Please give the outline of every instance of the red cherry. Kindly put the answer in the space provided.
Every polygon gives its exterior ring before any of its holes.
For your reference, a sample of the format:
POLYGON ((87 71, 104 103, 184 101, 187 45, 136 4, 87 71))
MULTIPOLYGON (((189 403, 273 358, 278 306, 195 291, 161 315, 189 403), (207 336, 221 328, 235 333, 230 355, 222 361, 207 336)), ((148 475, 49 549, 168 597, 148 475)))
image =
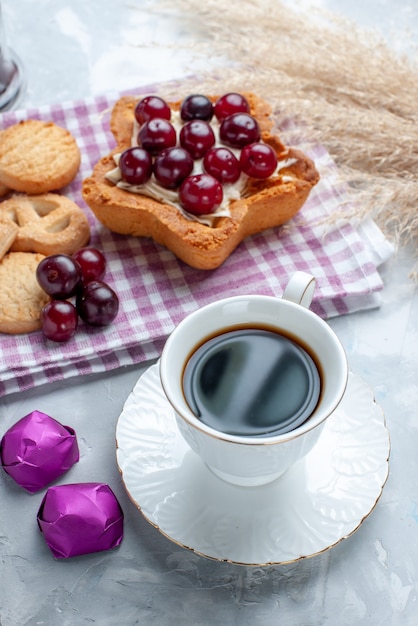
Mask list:
POLYGON ((145 97, 137 103, 134 112, 135 118, 140 125, 156 117, 168 120, 171 118, 171 110, 165 101, 161 98, 157 96, 152 95, 145 97))
POLYGON ((170 189, 177 189, 186 177, 190 175, 193 169, 193 159, 188 151, 180 147, 175 147, 165 150, 156 157, 154 164, 154 176, 161 186, 170 189))
POLYGON ((96 326, 105 326, 111 323, 117 315, 119 307, 119 301, 118 297, 111 287, 104 282, 95 280, 86 284, 77 296, 76 302, 76 306, 79 316, 87 323, 96 326))
POLYGON ((220 129, 220 138, 223 143, 235 148, 242 148, 246 145, 260 140, 261 132, 257 120, 247 113, 235 113, 224 119, 221 124, 220 129))
POLYGON ((188 212, 197 215, 210 214, 216 211, 223 199, 223 192, 221 184, 213 177, 208 174, 196 174, 188 177, 182 184, 179 191, 179 198, 181 206, 188 212))
POLYGON ((232 184, 236 182, 240 176, 241 171, 238 159, 235 156, 232 151, 225 147, 216 147, 218 148, 213 148, 207 152, 203 160, 203 164, 204 170, 218 180, 223 184, 232 184))
POLYGON ((121 173, 122 179, 128 183, 134 185, 141 185, 146 183, 150 179, 152 172, 152 159, 150 153, 145 149, 138 147, 133 147, 124 151, 121 155, 119 161, 119 166, 121 173))
POLYGON ((71 338, 75 333, 78 323, 78 317, 76 309, 71 302, 64 300, 52 300, 43 307, 41 314, 42 331, 46 338, 58 342, 64 342, 71 338))
POLYGON ((181 119, 184 121, 195 119, 200 119, 210 121, 213 116, 213 106, 211 101, 206 96, 198 94, 193 94, 186 97, 182 102, 180 111, 181 119))
POLYGON ((213 130, 209 123, 203 120, 195 119, 185 123, 180 132, 180 140, 181 146, 189 152, 194 159, 199 159, 203 157, 209 149, 215 145, 216 141, 215 135, 213 130))
POLYGON ((138 141, 144 149, 148 151, 150 154, 155 155, 167 148, 174 147, 176 144, 177 138, 175 129, 169 121, 159 118, 154 118, 143 124, 138 133, 138 141))
POLYGON ((230 115, 241 112, 250 113, 250 107, 246 99, 241 94, 232 92, 224 95, 220 97, 217 101, 214 106, 214 111, 216 116, 219 121, 221 121, 230 115))
POLYGON ((267 178, 273 174, 277 166, 277 155, 271 146, 261 142, 257 142, 246 146, 242 149, 240 157, 240 165, 243 172, 249 176, 254 178, 263 179, 267 178))
POLYGON ((103 278, 106 268, 106 261, 104 256, 100 250, 92 247, 86 247, 80 249, 73 254, 73 258, 78 262, 81 268, 83 283, 86 283, 92 280, 99 280, 103 278))
POLYGON ((43 258, 38 265, 36 271, 36 277, 39 284, 44 291, 53 298, 63 300, 71 297, 77 292, 82 276, 81 269, 77 261, 70 256, 65 254, 56 254, 43 258))

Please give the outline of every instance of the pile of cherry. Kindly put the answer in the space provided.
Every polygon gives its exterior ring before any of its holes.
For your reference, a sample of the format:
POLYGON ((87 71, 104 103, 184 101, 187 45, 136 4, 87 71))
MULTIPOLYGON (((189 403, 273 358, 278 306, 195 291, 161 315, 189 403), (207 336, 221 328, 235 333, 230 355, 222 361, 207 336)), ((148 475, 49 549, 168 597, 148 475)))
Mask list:
POLYGON ((174 126, 171 122, 171 109, 163 99, 154 95, 145 97, 137 103, 134 113, 139 126, 138 146, 127 149, 120 156, 119 164, 122 180, 132 185, 145 185, 153 175, 157 183, 166 189, 178 190, 179 204, 188 212, 195 215, 211 214, 221 205, 223 198, 223 185, 234 184, 243 173, 252 178, 265 179, 273 174, 277 166, 277 156, 272 147, 262 141, 259 123, 250 113, 250 106, 245 97, 237 93, 227 93, 213 103, 204 95, 194 94, 185 98, 181 104, 180 116, 183 123, 178 137, 174 126), (218 120, 220 145, 216 145, 216 135, 210 122, 214 116, 218 120), (202 160, 202 173, 192 174, 195 160, 202 160))
POLYGON ((52 298, 43 308, 41 314, 42 331, 46 338, 59 342, 66 341, 72 337, 76 331, 80 318, 89 325, 103 327, 111 323, 117 315, 119 307, 119 301, 118 297, 111 287, 102 280, 106 270, 106 261, 104 256, 98 249, 91 247, 85 247, 75 252, 72 256, 64 254, 57 254, 46 257, 38 264, 36 274, 37 280, 42 289, 52 298))

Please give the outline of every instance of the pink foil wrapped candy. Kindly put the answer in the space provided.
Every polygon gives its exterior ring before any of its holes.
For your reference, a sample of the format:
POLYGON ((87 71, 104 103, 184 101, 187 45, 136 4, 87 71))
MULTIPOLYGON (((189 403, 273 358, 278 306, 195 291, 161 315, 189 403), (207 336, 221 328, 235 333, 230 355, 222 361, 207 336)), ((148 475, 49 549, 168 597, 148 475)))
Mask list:
POLYGON ((79 451, 76 436, 74 430, 67 426, 63 425, 43 412, 33 411, 14 424, 4 435, 0 443, 0 457, 3 468, 18 484, 31 493, 38 491, 46 486, 69 470, 79 459, 79 451))
POLYGON ((108 485, 101 483, 79 483, 50 487, 45 495, 38 512, 37 519, 39 527, 51 551, 56 558, 65 558, 112 549, 120 544, 123 538, 123 512, 113 492, 108 485))

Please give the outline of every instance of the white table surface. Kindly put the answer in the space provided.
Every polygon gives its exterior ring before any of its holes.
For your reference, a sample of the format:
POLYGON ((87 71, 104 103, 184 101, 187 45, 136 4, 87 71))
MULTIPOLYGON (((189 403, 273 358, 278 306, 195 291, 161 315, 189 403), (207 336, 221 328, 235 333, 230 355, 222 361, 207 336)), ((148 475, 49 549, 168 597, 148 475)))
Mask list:
MULTIPOLYGON (((391 437, 390 476, 378 505, 353 536, 319 556, 289 565, 260 568, 217 563, 196 555, 170 542, 144 520, 125 493, 116 465, 114 431, 122 406, 144 367, 134 367, 42 387, 0 399, 0 422, 1 432, 35 408, 53 415, 59 412, 78 432, 82 458, 70 475, 73 482, 94 481, 107 482, 116 493, 125 514, 125 537, 119 549, 56 562, 47 550, 34 523, 40 495, 18 494, 0 481, 0 622, 1 626, 109 624, 127 626, 138 624, 172 625, 176 624, 303 625, 408 625, 417 623, 418 575, 418 436, 417 332, 418 306, 416 284, 409 277, 416 261, 413 248, 403 248, 380 271, 385 283, 381 308, 338 318, 330 322, 345 346, 351 368, 371 386, 384 411, 391 437)), ((190 70, 187 55, 168 46, 185 37, 179 21, 148 11, 145 1, 61 0, 2 0, 3 16, 9 43, 19 55, 26 69, 27 87, 19 106, 24 108, 70 100, 182 76, 190 70)), ((312 4, 343 13, 364 26, 378 28, 400 49, 406 43, 402 34, 407 27, 418 43, 418 6, 414 0, 308 0, 312 4)))

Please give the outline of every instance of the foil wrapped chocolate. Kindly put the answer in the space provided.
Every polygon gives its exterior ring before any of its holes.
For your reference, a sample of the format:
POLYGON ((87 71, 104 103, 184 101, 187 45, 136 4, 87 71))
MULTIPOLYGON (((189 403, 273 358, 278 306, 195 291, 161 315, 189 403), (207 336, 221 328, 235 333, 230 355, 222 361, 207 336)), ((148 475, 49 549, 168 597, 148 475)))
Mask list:
POLYGON ((3 468, 18 484, 31 493, 35 493, 55 480, 69 470, 79 459, 79 451, 75 431, 71 428, 63 425, 53 418, 40 411, 33 411, 18 421, 4 434, 0 443, 0 458, 3 468))
POLYGON ((44 497, 37 515, 38 525, 51 551, 56 558, 65 558, 112 549, 120 544, 123 538, 123 512, 115 495, 108 485, 101 483, 79 483, 55 486, 49 488, 44 497))

